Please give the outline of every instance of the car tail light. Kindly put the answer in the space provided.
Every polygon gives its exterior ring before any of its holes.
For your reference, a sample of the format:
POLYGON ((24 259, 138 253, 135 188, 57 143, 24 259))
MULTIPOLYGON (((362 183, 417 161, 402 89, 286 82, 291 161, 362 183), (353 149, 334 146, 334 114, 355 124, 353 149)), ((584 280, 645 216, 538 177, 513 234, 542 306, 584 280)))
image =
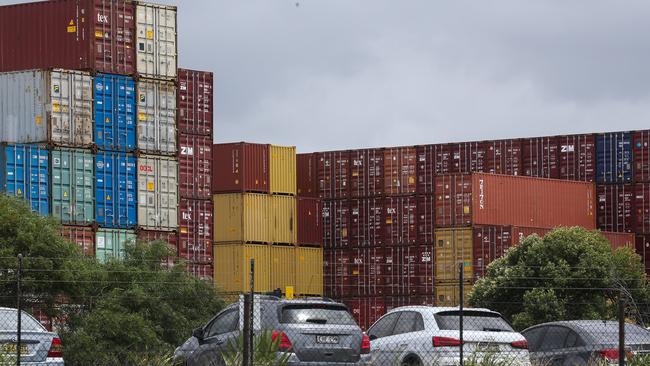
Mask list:
POLYGON ((528 345, 527 340, 521 340, 519 341, 515 341, 511 343, 511 346, 514 348, 524 349, 528 349, 528 345))
POLYGON ((369 336, 364 332, 362 336, 361 345, 361 354, 369 354, 371 349, 371 345, 369 336))
POLYGON ((48 357, 57 358, 61 358, 63 355, 62 343, 58 337, 54 337, 52 340, 51 346, 48 353, 48 357))
POLYGON ((276 341, 279 336, 280 340, 278 346, 278 350, 283 352, 287 352, 291 350, 292 346, 292 344, 288 337, 284 332, 280 331, 274 331, 272 334, 272 341, 276 341))
MULTIPOLYGON (((603 349, 599 351, 598 352, 602 358, 603 358, 608 361, 617 361, 619 358, 619 354, 620 356, 619 350, 616 348, 612 348, 610 349, 603 349)), ((626 357, 627 359, 631 358, 631 353, 628 349, 626 352, 626 357)))
POLYGON ((445 337, 433 337, 432 341, 434 347, 453 347, 460 346, 465 343, 464 342, 460 340, 455 338, 445 337))

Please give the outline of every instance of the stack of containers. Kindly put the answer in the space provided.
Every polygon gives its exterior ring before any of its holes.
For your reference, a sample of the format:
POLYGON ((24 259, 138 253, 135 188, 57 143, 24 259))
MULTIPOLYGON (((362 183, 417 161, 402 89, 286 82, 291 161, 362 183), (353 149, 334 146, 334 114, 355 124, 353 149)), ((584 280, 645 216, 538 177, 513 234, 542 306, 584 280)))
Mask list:
POLYGON ((297 200, 296 195, 296 160, 295 147, 242 143, 217 144, 213 146, 213 173, 214 231, 215 285, 226 292, 243 292, 249 290, 249 259, 255 259, 255 291, 263 292, 279 289, 284 293, 289 285, 293 287, 295 295, 322 295, 322 252, 320 246, 319 200, 297 200))

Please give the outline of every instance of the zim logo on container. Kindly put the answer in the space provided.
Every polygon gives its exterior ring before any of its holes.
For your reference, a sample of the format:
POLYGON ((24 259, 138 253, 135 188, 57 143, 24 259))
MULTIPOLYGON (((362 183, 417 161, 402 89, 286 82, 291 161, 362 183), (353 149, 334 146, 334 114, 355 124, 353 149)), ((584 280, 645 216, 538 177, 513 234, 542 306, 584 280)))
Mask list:
POLYGON ((180 151, 181 155, 194 155, 194 151, 193 147, 191 147, 181 146, 181 150, 180 151))
POLYGON ((139 167, 139 171, 146 172, 153 172, 153 168, 152 166, 144 165, 140 165, 139 167))
POLYGON ((574 152, 575 150, 575 149, 574 145, 562 145, 561 147, 561 151, 562 153, 569 152, 574 152))

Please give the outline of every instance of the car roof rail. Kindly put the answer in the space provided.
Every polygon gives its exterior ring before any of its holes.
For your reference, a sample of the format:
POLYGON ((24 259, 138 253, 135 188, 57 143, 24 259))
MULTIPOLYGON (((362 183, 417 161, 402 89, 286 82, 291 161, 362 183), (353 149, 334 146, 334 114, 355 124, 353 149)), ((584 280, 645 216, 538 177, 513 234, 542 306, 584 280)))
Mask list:
POLYGON ((314 296, 312 297, 306 297, 296 298, 296 300, 317 300, 325 302, 330 302, 335 303, 336 301, 328 297, 322 297, 314 296))

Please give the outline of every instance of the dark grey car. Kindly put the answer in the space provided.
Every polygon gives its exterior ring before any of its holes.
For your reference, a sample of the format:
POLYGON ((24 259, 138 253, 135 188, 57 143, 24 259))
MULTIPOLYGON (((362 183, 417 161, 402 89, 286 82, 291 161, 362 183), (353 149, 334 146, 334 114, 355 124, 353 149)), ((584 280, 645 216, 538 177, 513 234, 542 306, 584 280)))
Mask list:
MULTIPOLYGON (((282 338, 280 345, 289 355, 289 365, 339 365, 343 366, 354 365, 368 365, 370 360, 370 341, 353 319, 345 305, 325 299, 285 300, 270 296, 255 296, 254 317, 254 327, 256 332, 269 331, 282 338)), ((193 335, 182 345, 176 349, 174 356, 177 361, 183 361, 186 366, 203 366, 222 365, 223 361, 220 355, 224 348, 238 336, 243 326, 243 299, 236 303, 232 304, 220 312, 203 327, 195 330, 193 335)))
MULTIPOLYGON (((619 332, 619 325, 616 321, 581 320, 577 321, 566 321, 546 323, 531 327, 523 331, 522 335, 527 339, 531 360, 538 361, 545 365, 554 366, 574 366, 588 365, 590 361, 618 362, 619 354, 618 350, 619 332)), ((625 343, 626 351, 633 354, 642 355, 650 354, 650 331, 633 324, 625 324, 625 343)))

